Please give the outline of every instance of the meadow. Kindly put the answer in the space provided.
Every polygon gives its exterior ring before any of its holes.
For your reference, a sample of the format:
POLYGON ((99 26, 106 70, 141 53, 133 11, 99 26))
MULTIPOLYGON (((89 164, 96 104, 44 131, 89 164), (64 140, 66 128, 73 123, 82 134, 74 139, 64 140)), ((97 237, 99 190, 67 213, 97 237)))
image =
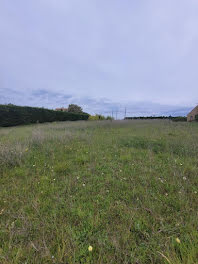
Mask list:
POLYGON ((0 128, 0 264, 7 264, 35 263, 70 264, 76 263, 85 264, 150 264, 194 264, 198 263, 198 123, 187 123, 166 121, 86 121, 47 123, 7 128, 0 128))

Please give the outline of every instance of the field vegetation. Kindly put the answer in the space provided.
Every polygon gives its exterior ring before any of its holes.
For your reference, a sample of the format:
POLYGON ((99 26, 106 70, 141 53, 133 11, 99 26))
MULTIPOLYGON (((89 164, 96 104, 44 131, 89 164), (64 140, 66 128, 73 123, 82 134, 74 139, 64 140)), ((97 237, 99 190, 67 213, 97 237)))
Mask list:
POLYGON ((5 264, 37 263, 70 264, 74 263, 143 264, 151 263, 156 264, 198 264, 198 123, 191 123, 173 122, 166 120, 150 121, 132 120, 130 121, 91 121, 65 122, 38 124, 7 128, 0 128, 0 263, 5 264))

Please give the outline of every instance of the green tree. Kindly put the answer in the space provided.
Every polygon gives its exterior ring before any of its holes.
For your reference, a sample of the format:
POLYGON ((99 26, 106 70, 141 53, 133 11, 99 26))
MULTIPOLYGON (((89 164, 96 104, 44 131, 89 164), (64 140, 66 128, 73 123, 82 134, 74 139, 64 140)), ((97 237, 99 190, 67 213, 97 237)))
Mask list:
POLYGON ((68 112, 78 113, 82 113, 83 111, 81 107, 75 104, 70 104, 68 107, 68 112))

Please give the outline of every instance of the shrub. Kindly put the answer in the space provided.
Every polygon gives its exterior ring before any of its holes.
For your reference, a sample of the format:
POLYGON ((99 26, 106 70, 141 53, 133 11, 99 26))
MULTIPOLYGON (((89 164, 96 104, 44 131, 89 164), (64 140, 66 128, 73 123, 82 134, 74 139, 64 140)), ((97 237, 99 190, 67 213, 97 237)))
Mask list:
POLYGON ((112 118, 108 116, 106 119, 106 117, 102 115, 96 114, 97 115, 89 116, 89 120, 93 121, 100 120, 112 120, 112 118))
POLYGON ((177 122, 186 122, 187 121, 187 117, 179 116, 177 117, 172 117, 171 120, 177 122))
POLYGON ((106 120, 114 120, 114 118, 110 116, 108 116, 107 115, 106 120))
POLYGON ((39 123, 58 121, 70 121, 83 120, 87 120, 89 116, 87 113, 76 113, 57 111, 42 108, 30 107, 25 106, 25 107, 13 105, 0 105, 0 126, 3 127, 15 126, 24 124, 39 123))
POLYGON ((94 115, 96 116, 92 115, 90 115, 89 118, 90 121, 94 121, 99 120, 98 117, 99 116, 94 115))

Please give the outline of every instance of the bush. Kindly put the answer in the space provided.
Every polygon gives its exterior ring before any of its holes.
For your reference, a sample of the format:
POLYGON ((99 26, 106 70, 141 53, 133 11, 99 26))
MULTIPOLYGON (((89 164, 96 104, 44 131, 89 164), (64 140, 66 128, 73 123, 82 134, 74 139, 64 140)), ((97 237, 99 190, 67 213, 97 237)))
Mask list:
POLYGON ((187 121, 187 117, 179 116, 177 117, 172 117, 171 120, 177 122, 186 122, 187 121))
POLYGON ((97 115, 89 116, 89 120, 91 121, 104 120, 113 120, 112 117, 108 116, 106 117, 102 115, 96 114, 97 115))
POLYGON ((30 107, 25 106, 25 107, 13 105, 0 105, 0 126, 3 127, 15 126, 24 124, 39 123, 58 121, 70 121, 83 120, 87 120, 89 116, 87 113, 76 113, 57 111, 42 108, 30 107))
POLYGON ((106 119, 107 120, 113 120, 115 119, 111 116, 107 116, 106 119))
POLYGON ((90 115, 89 117, 89 121, 94 121, 99 120, 97 115, 93 116, 95 115, 90 115))

